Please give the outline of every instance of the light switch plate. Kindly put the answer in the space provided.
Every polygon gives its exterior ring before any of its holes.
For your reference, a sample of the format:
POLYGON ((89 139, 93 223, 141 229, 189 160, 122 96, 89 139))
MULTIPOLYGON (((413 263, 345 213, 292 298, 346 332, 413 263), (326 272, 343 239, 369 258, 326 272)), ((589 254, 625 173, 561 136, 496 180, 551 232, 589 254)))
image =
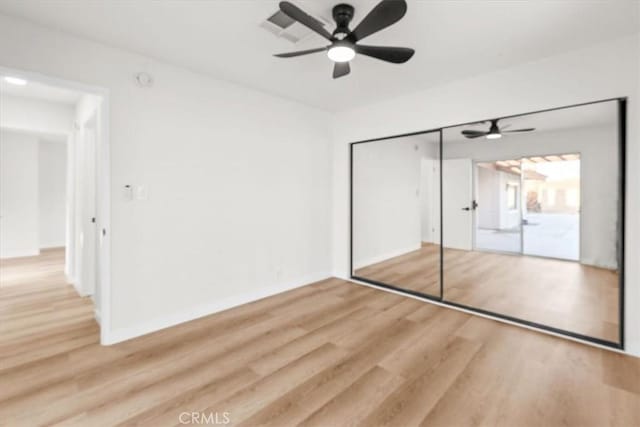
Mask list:
POLYGON ((123 189, 123 196, 124 200, 129 201, 133 200, 133 189, 131 185, 125 185, 123 189))

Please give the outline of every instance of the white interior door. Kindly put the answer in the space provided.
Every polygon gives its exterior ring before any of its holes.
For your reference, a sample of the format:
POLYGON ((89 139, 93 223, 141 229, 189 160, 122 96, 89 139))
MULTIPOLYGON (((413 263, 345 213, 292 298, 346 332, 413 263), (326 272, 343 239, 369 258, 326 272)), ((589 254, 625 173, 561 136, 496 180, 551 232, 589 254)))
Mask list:
POLYGON ((85 295, 94 295, 96 286, 96 250, 97 246, 96 225, 95 221, 96 213, 96 194, 95 190, 96 182, 96 134, 95 117, 85 125, 85 132, 82 167, 83 174, 81 183, 82 189, 82 218, 81 222, 82 226, 81 237, 82 262, 81 271, 81 287, 85 295))
POLYGON ((442 181, 443 213, 443 239, 444 247, 457 249, 472 250, 473 231, 472 159, 450 159, 443 160, 442 181))

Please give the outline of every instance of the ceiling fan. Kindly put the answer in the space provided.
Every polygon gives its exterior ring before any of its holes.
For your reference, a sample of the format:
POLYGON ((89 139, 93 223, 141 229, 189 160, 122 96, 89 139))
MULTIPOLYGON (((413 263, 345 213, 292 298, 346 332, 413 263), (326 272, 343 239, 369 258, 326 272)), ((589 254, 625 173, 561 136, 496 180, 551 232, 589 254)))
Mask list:
POLYGON ((490 122, 491 123, 490 127, 488 131, 468 130, 464 130, 460 133, 466 137, 471 139, 480 137, 484 136, 488 139, 496 139, 501 138, 503 133, 511 133, 526 132, 530 132, 535 130, 535 128, 527 128, 508 130, 504 130, 511 125, 506 125, 499 128, 498 124, 499 119, 495 119, 490 122))
POLYGON ((286 58, 326 51, 329 59, 335 62, 333 74, 334 79, 347 75, 350 71, 349 61, 355 57, 356 53, 372 57, 392 63, 404 63, 412 57, 415 51, 409 48, 401 47, 375 46, 357 44, 360 40, 397 22, 405 15, 407 8, 405 0, 381 0, 353 30, 349 30, 349 25, 354 15, 354 7, 347 4, 337 4, 332 11, 333 17, 337 25, 333 33, 329 33, 319 21, 289 2, 283 1, 279 3, 280 10, 286 15, 312 30, 332 43, 328 46, 312 49, 273 55, 277 57, 286 58))

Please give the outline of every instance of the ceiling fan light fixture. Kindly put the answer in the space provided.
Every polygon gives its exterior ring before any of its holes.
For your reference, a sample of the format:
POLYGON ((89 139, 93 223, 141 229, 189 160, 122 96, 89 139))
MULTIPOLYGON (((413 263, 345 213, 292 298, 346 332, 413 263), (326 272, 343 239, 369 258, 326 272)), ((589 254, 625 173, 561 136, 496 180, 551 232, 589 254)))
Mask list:
POLYGON ((337 62, 347 62, 351 60, 355 57, 355 50, 349 46, 341 45, 334 45, 327 51, 327 55, 332 61, 337 62))
POLYGON ((332 34, 325 28, 324 24, 295 5, 288 1, 280 1, 279 5, 280 11, 295 21, 311 30, 331 43, 323 48, 310 49, 273 55, 282 58, 289 58, 326 51, 328 57, 333 63, 333 79, 347 76, 350 72, 350 62, 358 54, 391 63, 400 64, 407 62, 416 52, 412 49, 404 47, 363 45, 358 43, 363 39, 396 23, 404 16, 407 10, 406 0, 380 0, 358 24, 353 30, 348 27, 354 15, 354 7, 348 4, 343 3, 335 5, 332 9, 332 15, 337 26, 332 34))
POLYGON ((3 79, 8 83, 13 85, 22 86, 23 86, 27 84, 27 80, 20 78, 8 76, 7 76, 3 79))
MULTIPOLYGON (((488 131, 481 131, 473 129, 465 129, 461 131, 461 134, 467 138, 472 139, 479 138, 483 136, 487 139, 497 139, 502 138, 503 134, 498 124, 499 119, 491 120, 491 125, 488 131)), ((536 130, 536 128, 523 128, 519 129, 510 129, 503 131, 508 134, 527 132, 531 132, 536 130)), ((510 125, 506 125, 505 128, 510 125)))
POLYGON ((498 126, 498 120, 496 119, 497 120, 492 120, 491 125, 491 126, 487 135, 486 136, 487 139, 498 139, 502 137, 502 135, 498 126))

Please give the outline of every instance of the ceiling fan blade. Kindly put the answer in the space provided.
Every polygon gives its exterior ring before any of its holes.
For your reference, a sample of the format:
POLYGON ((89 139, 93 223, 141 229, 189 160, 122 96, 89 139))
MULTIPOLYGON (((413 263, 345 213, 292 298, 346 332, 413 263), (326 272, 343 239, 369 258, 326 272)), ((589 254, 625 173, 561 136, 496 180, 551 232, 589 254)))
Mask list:
POLYGON ((346 75, 350 73, 350 66, 348 62, 336 62, 334 66, 333 77, 335 79, 346 75))
POLYGON ((399 21, 406 14, 407 6, 405 0, 383 0, 376 5, 351 33, 349 37, 355 41, 361 40, 366 37, 387 27, 399 21))
POLYGON ((490 132, 471 130, 464 130, 461 132, 465 137, 470 138, 476 138, 484 136, 488 134, 490 132))
POLYGON ((414 55, 415 51, 409 48, 399 47, 376 46, 360 45, 355 44, 354 48, 357 53, 376 58, 385 61, 395 63, 403 63, 409 60, 414 55))
POLYGON ((300 51, 291 52, 278 54, 274 54, 274 56, 282 58, 286 58, 299 56, 314 53, 324 51, 328 49, 325 47, 321 47, 323 48, 318 48, 300 51))
POLYGON ((535 128, 524 128, 523 129, 519 129, 507 130, 503 132, 505 133, 524 132, 530 132, 535 130, 535 128))
POLYGON ((280 10, 288 16, 317 33, 328 40, 333 40, 333 36, 325 29, 321 22, 306 13, 296 6, 291 3, 283 0, 279 5, 280 10))

